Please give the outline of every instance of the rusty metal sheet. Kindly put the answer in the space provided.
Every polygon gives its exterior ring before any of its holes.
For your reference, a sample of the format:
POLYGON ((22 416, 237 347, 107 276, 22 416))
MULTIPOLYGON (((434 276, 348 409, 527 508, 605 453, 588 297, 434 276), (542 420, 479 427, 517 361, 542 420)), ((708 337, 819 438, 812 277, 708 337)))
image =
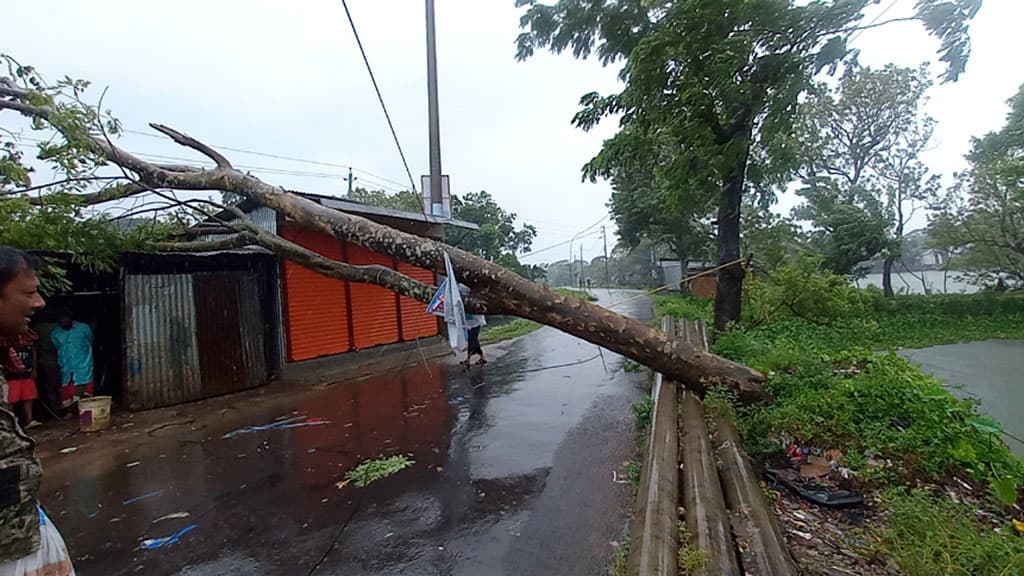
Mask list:
POLYGON ((127 363, 125 393, 130 409, 143 409, 179 403, 200 397, 201 385, 198 349, 196 335, 196 316, 191 275, 184 274, 157 274, 153 275, 129 275, 125 277, 124 289, 125 307, 125 336, 127 363))

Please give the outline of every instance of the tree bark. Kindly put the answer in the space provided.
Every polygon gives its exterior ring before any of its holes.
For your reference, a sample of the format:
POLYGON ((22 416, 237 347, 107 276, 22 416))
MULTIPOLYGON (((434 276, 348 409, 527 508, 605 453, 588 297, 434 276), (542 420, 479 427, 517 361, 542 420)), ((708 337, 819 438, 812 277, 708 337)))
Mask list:
POLYGON ((742 311, 742 286, 745 273, 742 263, 737 262, 740 257, 741 209, 752 130, 752 120, 748 120, 747 125, 733 142, 740 147, 732 165, 724 177, 721 189, 718 218, 718 248, 719 266, 734 263, 718 270, 715 304, 714 323, 714 334, 722 333, 728 329, 729 324, 740 320, 742 311))
MULTIPOLYGON (((235 169, 226 158, 193 138, 162 125, 150 125, 179 144, 212 158, 218 166, 208 170, 160 166, 147 162, 114 145, 106 137, 92 136, 89 142, 95 152, 135 176, 134 182, 144 190, 160 189, 228 192, 249 198, 295 221, 302 227, 354 243, 420 267, 436 269, 447 251, 458 274, 479 300, 468 302, 470 310, 486 313, 507 313, 546 324, 635 360, 700 393, 713 383, 735 388, 745 399, 762 399, 764 376, 759 372, 677 341, 659 330, 596 305, 554 292, 484 259, 436 241, 412 235, 355 215, 337 211, 235 169)), ((391 270, 351 270, 356 267, 331 265, 318 269, 323 259, 312 252, 308 255, 290 250, 283 239, 269 234, 267 246, 277 253, 324 273, 336 274, 348 280, 383 285, 399 293, 421 301, 428 301, 432 293, 428 286, 391 270)), ((0 110, 7 108, 47 121, 54 110, 30 104, 30 93, 6 84, 4 95, 24 100, 0 100, 0 110)), ((260 236, 259 230, 251 228, 247 231, 260 236)))
POLYGON ((888 257, 884 260, 883 265, 882 280, 884 296, 889 297, 895 296, 892 285, 892 272, 894 264, 894 258, 888 257))

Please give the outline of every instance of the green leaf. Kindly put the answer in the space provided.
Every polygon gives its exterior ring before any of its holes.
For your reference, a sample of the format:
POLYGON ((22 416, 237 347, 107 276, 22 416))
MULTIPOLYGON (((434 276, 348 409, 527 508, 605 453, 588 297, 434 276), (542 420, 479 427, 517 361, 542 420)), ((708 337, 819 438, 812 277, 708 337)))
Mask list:
POLYGON ((990 433, 997 434, 1002 432, 1002 425, 997 421, 989 417, 983 416, 972 416, 965 421, 979 431, 986 433, 990 433))
POLYGON ((1008 506, 1014 506, 1018 498, 1018 485, 1016 481, 1013 477, 1001 477, 993 480, 990 488, 992 493, 999 501, 1008 506))

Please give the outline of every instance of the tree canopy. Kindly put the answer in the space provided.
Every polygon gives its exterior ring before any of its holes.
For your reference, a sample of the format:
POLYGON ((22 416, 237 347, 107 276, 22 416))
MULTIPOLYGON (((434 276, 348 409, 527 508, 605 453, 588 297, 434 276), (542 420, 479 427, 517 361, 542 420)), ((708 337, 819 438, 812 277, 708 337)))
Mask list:
POLYGON ((930 230, 934 247, 948 250, 956 255, 952 265, 965 271, 970 279, 979 284, 997 284, 1001 278, 1003 283, 1024 286, 1024 85, 1009 102, 1011 108, 1005 124, 1001 129, 974 140, 971 152, 968 156, 969 168, 958 176, 955 186, 939 205, 940 210, 930 221, 930 230))
MULTIPOLYGON (((516 5, 528 7, 520 20, 524 31, 518 39, 518 58, 526 59, 540 47, 559 53, 568 49, 579 59, 595 54, 605 65, 621 61, 622 91, 612 95, 586 94, 575 123, 586 130, 611 114, 620 116, 620 132, 605 143, 602 152, 630 146, 628 140, 653 138, 669 143, 674 160, 672 187, 718 195, 718 257, 722 266, 739 261, 741 204, 747 188, 764 189, 783 181, 793 164, 793 150, 785 145, 798 99, 818 73, 835 68, 857 56, 848 46, 849 37, 860 30, 888 22, 860 25, 871 0, 800 2, 793 0, 560 0, 552 4, 518 0, 516 5)), ((980 0, 917 0, 915 16, 939 42, 940 59, 947 64, 942 78, 954 81, 962 71, 970 51, 966 25, 980 7, 980 0)), ((715 310, 715 326, 718 331, 740 318, 743 269, 737 262, 720 270, 715 310)))
POLYGON ((938 192, 938 177, 929 173, 919 156, 931 140, 935 120, 920 112, 931 83, 926 65, 916 69, 891 66, 875 69, 853 65, 845 71, 835 89, 824 83, 818 83, 799 107, 795 126, 794 149, 802 185, 798 192, 804 203, 794 211, 794 216, 812 225, 811 242, 823 256, 824 264, 835 273, 845 275, 861 273, 865 262, 878 256, 884 258, 883 285, 887 294, 892 295, 891 275, 894 262, 901 257, 904 228, 916 208, 928 202, 938 192))

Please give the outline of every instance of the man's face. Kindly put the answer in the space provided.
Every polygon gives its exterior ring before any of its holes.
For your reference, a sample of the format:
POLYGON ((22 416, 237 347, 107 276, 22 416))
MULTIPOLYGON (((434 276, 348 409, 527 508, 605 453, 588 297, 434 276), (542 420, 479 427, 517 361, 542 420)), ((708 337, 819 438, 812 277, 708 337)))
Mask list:
POLYGON ((5 286, 0 289, 0 336, 15 336, 26 332, 29 328, 29 322, 31 315, 44 307, 45 302, 38 291, 39 282, 36 273, 26 267, 19 271, 17 275, 5 286))
POLYGON ((66 330, 71 328, 73 325, 73 319, 69 314, 64 314, 58 319, 58 323, 60 327, 66 330))

